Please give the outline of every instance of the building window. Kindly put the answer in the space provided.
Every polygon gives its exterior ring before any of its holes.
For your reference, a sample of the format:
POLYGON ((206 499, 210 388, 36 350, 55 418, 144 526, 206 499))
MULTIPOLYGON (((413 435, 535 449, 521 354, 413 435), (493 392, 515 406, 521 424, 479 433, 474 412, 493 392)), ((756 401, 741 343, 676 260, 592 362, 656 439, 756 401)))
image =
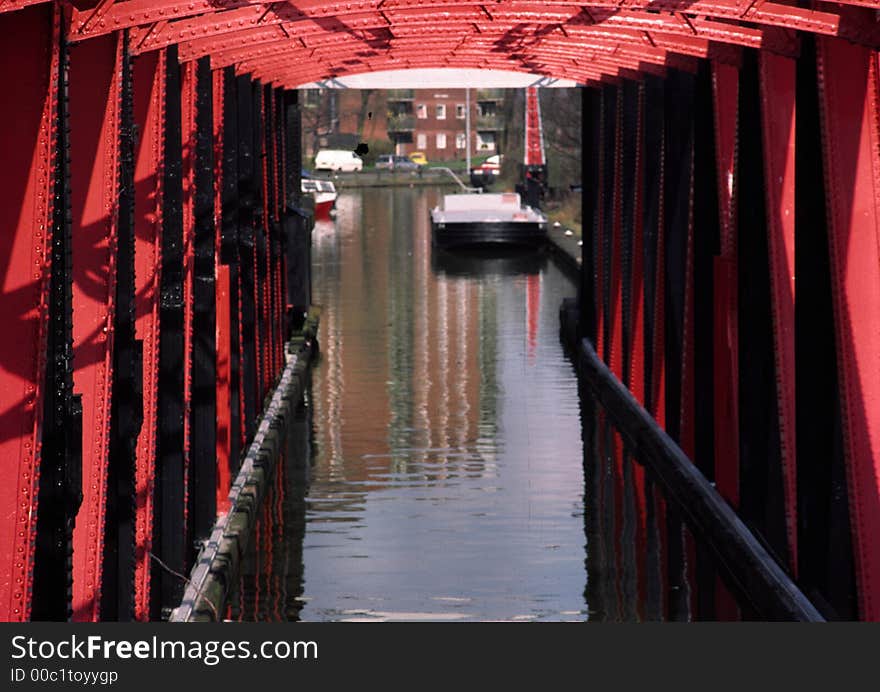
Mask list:
POLYGON ((456 104, 456 119, 465 119, 466 115, 465 104, 456 104))
POLYGON ((495 148, 495 136, 493 132, 477 132, 477 149, 483 151, 493 151, 495 148))
POLYGON ((465 133, 456 133, 456 149, 465 149, 466 145, 466 137, 465 133))
POLYGON ((417 134, 417 147, 419 150, 423 150, 427 148, 427 139, 426 134, 417 134))
POLYGON ((417 104, 416 108, 416 112, 417 118, 422 119, 427 119, 427 108, 426 104, 417 104))
POLYGON ((436 109, 436 117, 438 120, 442 120, 446 119, 446 104, 437 104, 436 109))
POLYGON ((446 149, 446 133, 438 133, 436 136, 436 149, 446 149))

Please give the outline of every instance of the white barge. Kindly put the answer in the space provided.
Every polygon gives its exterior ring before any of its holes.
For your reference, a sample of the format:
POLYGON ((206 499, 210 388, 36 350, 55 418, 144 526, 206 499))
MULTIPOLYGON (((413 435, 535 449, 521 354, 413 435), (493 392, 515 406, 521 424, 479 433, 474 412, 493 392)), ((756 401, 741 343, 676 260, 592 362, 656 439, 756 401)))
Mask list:
POLYGON ((445 195, 440 205, 431 210, 432 232, 433 242, 437 247, 450 248, 460 246, 498 244, 529 246, 539 246, 547 240, 547 218, 538 210, 523 204, 518 193, 488 193, 484 194, 455 194, 445 195))

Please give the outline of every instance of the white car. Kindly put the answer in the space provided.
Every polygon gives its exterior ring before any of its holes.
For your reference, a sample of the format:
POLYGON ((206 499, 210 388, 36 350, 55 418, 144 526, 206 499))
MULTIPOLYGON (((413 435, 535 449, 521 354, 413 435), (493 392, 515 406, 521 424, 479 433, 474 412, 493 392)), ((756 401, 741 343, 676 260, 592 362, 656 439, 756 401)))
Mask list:
POLYGON ((315 163, 314 168, 317 170, 323 170, 347 172, 360 171, 363 169, 363 160, 353 152, 349 150, 332 150, 326 149, 319 151, 315 158, 315 163))
POLYGON ((485 173, 499 173, 501 168, 502 159, 503 159, 502 155, 497 154, 487 158, 482 165, 477 168, 485 173))

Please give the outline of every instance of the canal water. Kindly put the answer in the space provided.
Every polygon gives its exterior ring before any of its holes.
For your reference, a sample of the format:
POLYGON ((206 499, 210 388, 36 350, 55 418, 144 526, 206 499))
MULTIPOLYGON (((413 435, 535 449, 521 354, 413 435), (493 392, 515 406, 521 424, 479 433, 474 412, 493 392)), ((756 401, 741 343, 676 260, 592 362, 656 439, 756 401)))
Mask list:
POLYGON ((431 247, 429 212, 443 191, 432 188, 387 188, 346 191, 339 196, 336 220, 317 224, 312 238, 313 301, 322 308, 319 338, 321 354, 311 374, 311 388, 297 413, 229 605, 228 617, 237 620, 369 621, 614 621, 736 619, 743 615, 714 570, 707 549, 697 544, 643 467, 635 462, 596 404, 579 388, 576 374, 559 340, 559 310, 562 300, 577 293, 572 280, 544 253, 489 255, 439 253, 431 247))
MULTIPOLYGON (((335 221, 317 223, 313 236, 313 302, 322 307, 319 356, 301 429, 311 431, 304 442, 293 433, 289 457, 308 456, 306 468, 291 469, 293 458, 286 459, 276 486, 285 496, 275 518, 264 516, 256 544, 275 542, 275 554, 249 558, 251 575, 232 604, 243 619, 360 620, 579 620, 587 619, 583 457, 577 380, 559 342, 558 310, 562 299, 575 294, 574 285, 544 253, 440 255, 432 249, 429 213, 443 191, 435 188, 388 188, 346 191, 340 195, 335 221), (308 488, 299 493, 297 479, 308 488)), ((281 500, 277 493, 266 501, 270 507, 281 500)))

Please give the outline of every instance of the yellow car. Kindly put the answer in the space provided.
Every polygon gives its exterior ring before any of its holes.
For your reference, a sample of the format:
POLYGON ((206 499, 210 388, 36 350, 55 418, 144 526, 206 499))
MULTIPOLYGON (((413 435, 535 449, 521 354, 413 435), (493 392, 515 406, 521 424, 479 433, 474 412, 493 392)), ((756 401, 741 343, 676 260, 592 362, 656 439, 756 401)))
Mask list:
POLYGON ((424 153, 422 152, 414 152, 409 155, 409 159, 415 163, 421 166, 427 165, 428 161, 424 153))

